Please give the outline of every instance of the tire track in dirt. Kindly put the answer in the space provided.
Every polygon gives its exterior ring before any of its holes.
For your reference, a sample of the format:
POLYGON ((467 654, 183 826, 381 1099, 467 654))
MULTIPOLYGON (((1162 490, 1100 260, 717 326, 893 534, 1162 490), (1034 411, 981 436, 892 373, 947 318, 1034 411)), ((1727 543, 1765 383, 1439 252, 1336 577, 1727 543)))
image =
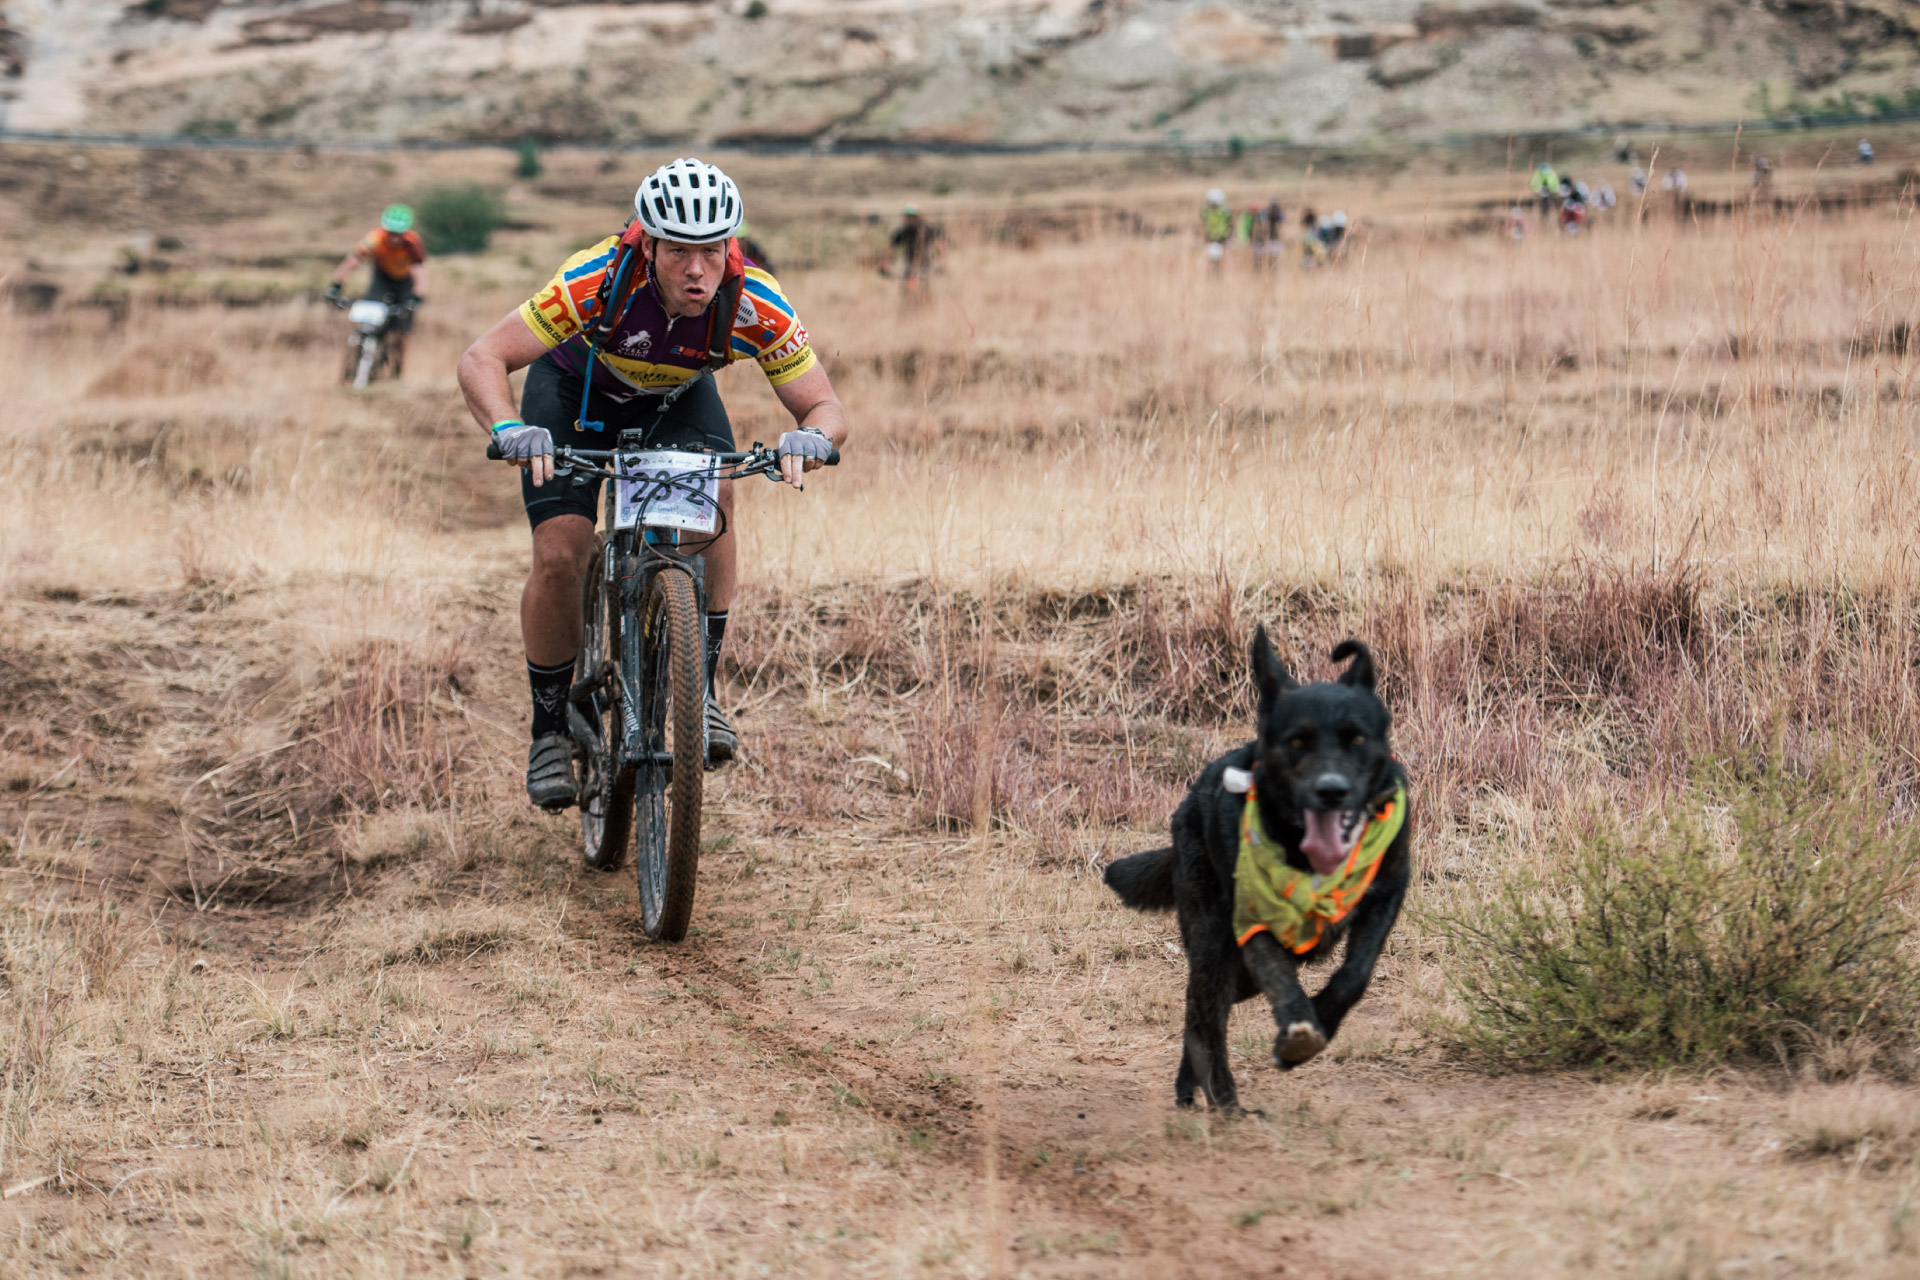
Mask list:
MULTIPOLYGON (((944 1134, 948 1149, 970 1158, 980 1150, 975 1121, 980 1107, 969 1091, 953 1080, 916 1080, 902 1073, 891 1059, 879 1052, 844 1043, 827 1050, 807 1040, 788 1016, 768 1008, 757 981, 740 965, 732 965, 709 952, 680 948, 670 949, 653 944, 644 955, 662 977, 675 979, 715 1012, 732 1017, 760 1045, 807 1074, 823 1077, 853 1092, 865 1108, 878 1117, 904 1125, 936 1128, 944 1134), (835 1068, 849 1063, 858 1069, 858 1076, 849 1080, 835 1068), (737 994, 728 998, 723 988, 730 988, 737 994)), ((822 1024, 809 1024, 817 1032, 822 1024)))
MULTIPOLYGON (((1180 1256, 1191 1262, 1229 1262, 1231 1253, 1206 1241, 1206 1228, 1188 1203, 1156 1189, 1150 1171, 1131 1171, 1124 1186, 1118 1173, 1095 1181, 1078 1168, 1036 1164, 1029 1156, 1045 1130, 1019 1106, 1005 1107, 993 1118, 973 1090, 952 1079, 933 1081, 912 1078, 887 1054, 844 1043, 826 1053, 798 1029, 789 1015, 769 1007, 755 978, 737 961, 702 950, 649 946, 644 955, 661 978, 675 981, 714 1012, 734 1019, 739 1029, 792 1070, 829 1080, 853 1092, 872 1115, 903 1127, 937 1130, 941 1136, 934 1159, 963 1168, 986 1181, 997 1179, 1015 1193, 1006 1208, 1037 1208, 1066 1217, 1098 1216, 1102 1229, 1118 1233, 1143 1260, 1180 1256), (998 1157, 989 1173, 986 1153, 990 1144, 998 1157), (841 1069, 849 1064, 858 1069, 854 1079, 841 1069)), ((824 1020, 807 1028, 818 1032, 829 1024, 824 1020)))

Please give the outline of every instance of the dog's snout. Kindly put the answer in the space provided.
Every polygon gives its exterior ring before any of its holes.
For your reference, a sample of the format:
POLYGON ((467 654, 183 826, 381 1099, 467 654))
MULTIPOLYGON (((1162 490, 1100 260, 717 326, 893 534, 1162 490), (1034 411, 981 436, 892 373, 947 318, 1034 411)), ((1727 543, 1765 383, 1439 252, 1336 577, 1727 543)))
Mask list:
POLYGON ((1334 808, 1347 797, 1351 789, 1351 783, 1346 775, 1334 772, 1327 772, 1318 776, 1314 783, 1314 792, 1318 800, 1328 808, 1334 808))

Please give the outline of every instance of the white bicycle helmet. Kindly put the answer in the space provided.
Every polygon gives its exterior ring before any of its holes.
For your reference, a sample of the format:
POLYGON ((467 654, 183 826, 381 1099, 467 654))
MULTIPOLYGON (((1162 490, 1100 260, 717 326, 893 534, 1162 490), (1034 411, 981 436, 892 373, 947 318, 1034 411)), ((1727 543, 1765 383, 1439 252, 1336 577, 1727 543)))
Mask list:
POLYGON ((1226 203, 1226 195, 1220 188, 1208 189, 1205 199, 1208 205, 1216 207, 1223 207, 1226 203))
POLYGON ((704 244, 733 237, 743 219, 743 204, 735 183, 718 168, 694 158, 679 158, 662 166, 642 182, 635 195, 635 211, 642 228, 652 237, 683 243, 704 244))

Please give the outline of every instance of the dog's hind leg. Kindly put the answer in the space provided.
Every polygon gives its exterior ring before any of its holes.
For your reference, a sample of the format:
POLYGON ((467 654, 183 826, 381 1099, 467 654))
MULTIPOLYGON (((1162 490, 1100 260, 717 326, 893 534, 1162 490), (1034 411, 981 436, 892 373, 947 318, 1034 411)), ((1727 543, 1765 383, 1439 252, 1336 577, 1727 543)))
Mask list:
POLYGON ((1183 1057, 1176 1081, 1176 1105, 1183 1107, 1193 1107, 1195 1088, 1204 1094, 1211 1110, 1237 1109, 1237 1089, 1231 1074, 1226 1043, 1226 1030, 1232 1006, 1230 995, 1198 972, 1190 972, 1183 1057))
POLYGON ((1311 1001, 1300 984, 1295 961, 1283 951, 1270 932, 1262 931, 1251 936, 1241 948, 1241 958, 1269 1000, 1278 1029, 1274 1047, 1274 1063, 1285 1070, 1309 1061, 1325 1047, 1328 1037, 1311 1001))

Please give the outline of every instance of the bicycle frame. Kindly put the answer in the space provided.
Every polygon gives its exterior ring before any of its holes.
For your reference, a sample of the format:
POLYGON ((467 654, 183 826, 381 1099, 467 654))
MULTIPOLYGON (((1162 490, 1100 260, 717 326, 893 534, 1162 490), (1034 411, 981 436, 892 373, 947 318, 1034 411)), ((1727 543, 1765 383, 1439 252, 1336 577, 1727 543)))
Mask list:
MULTIPOLYGON (((617 486, 609 483, 602 494, 605 536, 603 561, 604 584, 626 624, 635 622, 654 579, 661 572, 683 572, 692 580, 698 612, 703 656, 706 639, 705 563, 701 555, 680 550, 678 529, 646 525, 643 518, 627 530, 616 527, 617 486)), ((604 747, 593 721, 580 708, 613 678, 618 682, 620 710, 619 758, 623 766, 673 765, 672 753, 658 753, 659 759, 648 759, 641 725, 646 711, 639 680, 649 653, 643 626, 622 625, 617 670, 606 670, 614 664, 604 659, 600 670, 587 674, 570 689, 568 722, 571 734, 584 750, 600 754, 604 747)), ((618 468, 620 455, 642 449, 643 432, 623 432, 614 451, 556 450, 555 480, 583 469, 607 479, 619 479, 620 472, 593 464, 603 462, 618 468)), ((757 442, 748 453, 712 454, 712 466, 728 480, 773 473, 778 461, 757 442)), ((703 739, 699 758, 704 759, 707 745, 703 739)))

